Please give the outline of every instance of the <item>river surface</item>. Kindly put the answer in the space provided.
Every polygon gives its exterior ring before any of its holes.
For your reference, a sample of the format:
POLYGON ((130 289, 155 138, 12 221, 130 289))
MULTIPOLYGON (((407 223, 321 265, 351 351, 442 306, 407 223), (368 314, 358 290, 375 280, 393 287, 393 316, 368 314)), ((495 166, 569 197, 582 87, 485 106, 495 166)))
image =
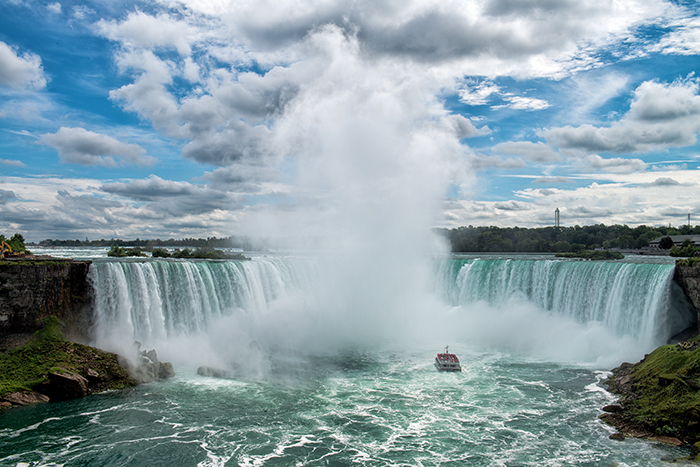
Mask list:
MULTIPOLYGON (((256 256, 251 262, 112 262, 84 252, 82 258, 97 258, 91 277, 95 286, 97 313, 95 346, 128 348, 136 337, 148 348, 157 348, 161 360, 175 363, 174 379, 75 400, 0 411, 0 466, 441 466, 656 466, 688 454, 688 450, 631 438, 621 442, 607 439, 614 430, 600 421, 601 407, 616 400, 601 384, 609 369, 625 360, 636 361, 684 324, 685 310, 675 308, 669 279, 673 266, 669 259, 635 258, 593 267, 592 263, 555 261, 550 256, 471 256, 447 259, 436 265, 429 299, 420 302, 421 313, 406 306, 381 316, 354 308, 368 303, 352 294, 343 297, 343 306, 329 307, 326 295, 308 290, 324 278, 324 267, 298 258, 256 256), (447 343, 463 365, 462 373, 438 373, 431 362, 447 343), (565 297, 583 300, 578 289, 590 287, 598 277, 611 299, 596 298, 583 307, 565 297), (228 370, 232 379, 217 379, 196 374, 201 364, 228 370), (630 287, 636 296, 648 289, 632 308, 626 307, 630 287), (629 323, 636 308, 638 325, 629 323)), ((372 288, 373 300, 388 310, 394 303, 372 288)), ((391 289, 396 282, 381 283, 381 290, 391 289)))

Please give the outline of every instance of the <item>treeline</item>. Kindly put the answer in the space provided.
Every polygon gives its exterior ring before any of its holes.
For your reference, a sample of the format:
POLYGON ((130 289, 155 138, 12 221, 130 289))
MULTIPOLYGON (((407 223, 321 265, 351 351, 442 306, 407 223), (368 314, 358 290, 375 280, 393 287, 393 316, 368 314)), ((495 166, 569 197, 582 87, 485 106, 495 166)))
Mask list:
POLYGON ((476 227, 472 226, 438 230, 450 241, 453 252, 574 252, 582 250, 601 248, 638 249, 648 247, 650 241, 663 236, 678 235, 700 235, 700 226, 690 227, 686 225, 678 227, 650 227, 644 225, 634 228, 623 225, 606 226, 601 224, 586 226, 530 228, 476 227))
POLYGON ((114 239, 88 240, 87 238, 83 241, 78 239, 74 240, 58 240, 48 239, 40 241, 37 245, 44 247, 110 247, 114 246, 147 248, 160 247, 165 247, 184 248, 189 247, 209 249, 212 248, 238 248, 246 250, 252 250, 257 249, 258 245, 246 237, 240 237, 232 236, 221 238, 214 237, 200 238, 193 238, 175 239, 171 238, 166 240, 156 239, 138 239, 132 240, 114 239))

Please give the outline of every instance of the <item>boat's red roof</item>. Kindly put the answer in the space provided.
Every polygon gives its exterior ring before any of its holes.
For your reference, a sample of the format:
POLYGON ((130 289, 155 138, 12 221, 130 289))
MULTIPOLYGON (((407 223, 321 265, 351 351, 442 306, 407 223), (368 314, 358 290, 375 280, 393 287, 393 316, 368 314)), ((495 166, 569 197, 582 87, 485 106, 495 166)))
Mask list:
POLYGON ((454 354, 444 353, 438 353, 437 355, 438 359, 443 360, 445 360, 455 362, 459 362, 459 361, 458 357, 454 354))

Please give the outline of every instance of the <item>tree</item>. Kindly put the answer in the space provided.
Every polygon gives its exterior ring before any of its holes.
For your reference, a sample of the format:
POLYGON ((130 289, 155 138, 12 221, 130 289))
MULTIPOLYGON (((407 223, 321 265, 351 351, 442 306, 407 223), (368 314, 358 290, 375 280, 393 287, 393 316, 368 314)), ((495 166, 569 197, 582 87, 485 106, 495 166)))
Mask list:
POLYGON ((659 244, 659 248, 666 250, 671 249, 674 245, 674 243, 670 236, 665 236, 660 239, 659 244))

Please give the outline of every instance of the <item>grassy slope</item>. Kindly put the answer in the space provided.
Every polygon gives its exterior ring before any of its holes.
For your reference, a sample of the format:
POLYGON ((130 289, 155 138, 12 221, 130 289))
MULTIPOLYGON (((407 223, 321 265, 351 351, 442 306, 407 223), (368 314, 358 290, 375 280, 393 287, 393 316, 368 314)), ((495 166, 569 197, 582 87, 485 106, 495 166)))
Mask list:
POLYGON ((64 340, 60 331, 61 323, 56 317, 46 319, 44 328, 37 332, 26 345, 5 353, 0 353, 0 398, 11 392, 35 390, 48 380, 48 374, 56 368, 62 368, 83 376, 87 376, 87 370, 91 369, 103 376, 103 381, 89 388, 94 391, 126 388, 134 385, 135 381, 129 377, 125 369, 118 364, 117 355, 84 345, 72 343, 64 340))
POLYGON ((693 434, 697 436, 697 426, 700 421, 700 364, 700 349, 683 350, 677 345, 661 346, 650 354, 637 366, 633 379, 640 396, 631 406, 634 411, 636 420, 652 427, 661 434, 684 437, 693 434))
POLYGON ((625 431, 632 430, 652 436, 665 436, 674 437, 692 445, 700 440, 700 349, 695 342, 684 343, 686 348, 676 345, 668 345, 659 347, 640 362, 622 370, 616 369, 609 381, 609 390, 622 394, 620 402, 625 409, 620 418, 612 417, 607 420, 625 431))

